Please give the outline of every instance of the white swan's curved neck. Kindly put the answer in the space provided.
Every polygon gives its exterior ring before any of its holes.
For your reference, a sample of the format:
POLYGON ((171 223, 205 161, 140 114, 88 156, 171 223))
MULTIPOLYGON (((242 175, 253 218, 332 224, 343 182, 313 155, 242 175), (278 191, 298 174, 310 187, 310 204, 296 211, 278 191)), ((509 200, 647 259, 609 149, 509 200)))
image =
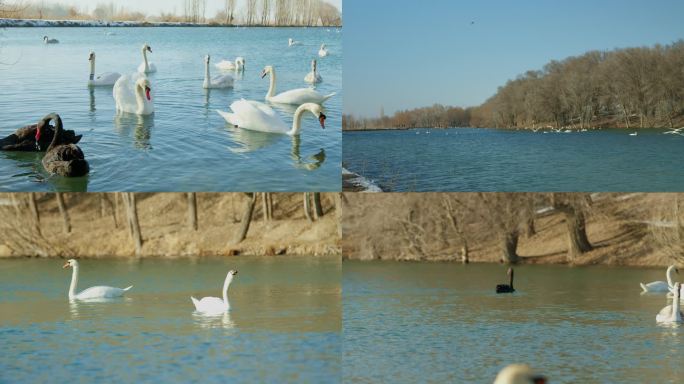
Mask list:
POLYGON ((146 106, 145 96, 145 92, 144 88, 138 85, 136 85, 135 94, 136 97, 137 111, 138 114, 142 114, 145 110, 146 106))
POLYGON ((149 70, 149 65, 147 57, 147 52, 145 48, 143 48, 142 52, 144 63, 144 67, 146 74, 149 70))
POLYGON ((667 282, 669 288, 674 288, 673 277, 674 268, 670 267, 669 267, 666 274, 667 282))
POLYGON ((205 61, 205 77, 204 82, 206 87, 207 86, 211 84, 210 70, 210 66, 208 61, 205 61))
POLYGON ((293 119, 293 123, 292 128, 288 133, 288 135, 297 135, 300 133, 301 129, 301 122, 303 115, 304 112, 308 111, 308 109, 306 105, 302 105, 297 108, 297 109, 294 114, 293 119))
POLYGON ((227 291, 232 281, 232 275, 230 274, 228 274, 224 282, 223 291, 223 301, 225 306, 227 307, 228 305, 227 291))
POLYGON ((76 292, 78 281, 78 265, 74 265, 72 268, 72 277, 68 295, 70 299, 74 298, 76 294, 76 292))
POLYGON ((95 57, 93 57, 90 61, 90 73, 89 80, 94 80, 95 70, 95 57))
POLYGON ((275 69, 272 69, 269 71, 270 75, 270 81, 269 90, 266 97, 267 99, 270 98, 274 97, 276 92, 276 76, 275 69))

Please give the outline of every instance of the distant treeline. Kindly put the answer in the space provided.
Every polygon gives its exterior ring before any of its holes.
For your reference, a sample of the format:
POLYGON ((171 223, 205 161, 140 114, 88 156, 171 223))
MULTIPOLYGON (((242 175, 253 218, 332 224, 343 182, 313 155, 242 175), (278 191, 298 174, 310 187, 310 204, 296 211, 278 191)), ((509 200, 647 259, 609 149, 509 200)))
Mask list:
POLYGON ((163 12, 158 16, 150 16, 139 12, 131 11, 113 2, 96 4, 92 10, 65 4, 47 4, 43 1, 35 0, 0 0, 0 18, 24 19, 75 20, 102 20, 113 21, 184 22, 221 25, 260 26, 341 26, 342 20, 340 11, 334 6, 322 0, 225 0, 223 9, 212 16, 207 16, 207 0, 185 0, 181 14, 163 12))
POLYGON ((497 93, 480 106, 464 109, 436 105, 432 107, 398 112, 392 117, 357 119, 350 115, 345 116, 343 127, 348 130, 365 129, 428 127, 466 127, 532 128, 549 127, 559 128, 638 127, 674 127, 684 122, 684 39, 669 45, 661 46, 619 49, 606 52, 592 51, 580 56, 568 58, 562 61, 552 61, 539 71, 529 71, 499 88, 497 93))

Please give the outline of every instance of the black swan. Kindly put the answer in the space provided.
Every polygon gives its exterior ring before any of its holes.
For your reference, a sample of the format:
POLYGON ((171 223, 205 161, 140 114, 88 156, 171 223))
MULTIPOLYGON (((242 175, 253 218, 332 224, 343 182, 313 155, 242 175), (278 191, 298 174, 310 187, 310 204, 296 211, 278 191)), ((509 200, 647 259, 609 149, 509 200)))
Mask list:
MULTIPOLYGON (((4 138, 0 139, 0 150, 13 151, 43 151, 47 149, 53 138, 55 130, 49 123, 52 119, 53 114, 49 114, 36 124, 26 126, 17 130, 12 134, 4 138), (39 140, 35 140, 38 127, 41 127, 42 133, 39 140)), ((77 144, 83 135, 75 135, 74 130, 67 130, 62 132, 62 142, 70 144, 77 144)))
POLYGON ((508 284, 500 284, 496 286, 496 293, 511 293, 515 292, 515 290, 513 286, 514 273, 513 268, 509 268, 507 272, 508 277, 509 275, 510 283, 508 284))
MULTIPOLYGON (((62 122, 60 116, 54 113, 49 115, 55 122, 55 133, 51 142, 47 149, 42 161, 43 166, 49 173, 69 177, 85 176, 89 171, 89 166, 80 148, 74 144, 64 142, 63 137, 62 122)), ((42 127, 38 127, 36 134, 36 141, 39 142, 41 138, 43 129, 42 127)))

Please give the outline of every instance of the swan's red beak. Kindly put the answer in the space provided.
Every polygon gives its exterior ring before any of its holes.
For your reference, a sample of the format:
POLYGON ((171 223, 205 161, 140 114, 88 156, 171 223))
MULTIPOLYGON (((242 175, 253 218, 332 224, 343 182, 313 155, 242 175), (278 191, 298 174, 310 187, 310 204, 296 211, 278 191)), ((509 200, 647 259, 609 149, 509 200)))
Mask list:
POLYGON ((545 384, 547 383, 547 379, 543 376, 536 376, 532 378, 533 383, 536 384, 545 384))
POLYGON ((42 126, 39 126, 36 131, 35 138, 36 141, 39 141, 42 133, 42 126))
POLYGON ((148 100, 151 100, 150 91, 152 90, 148 87, 145 87, 145 93, 148 100))
POLYGON ((70 266, 70 265, 67 261, 67 263, 63 265, 63 269, 71 267, 70 266))
POLYGON ((319 122, 322 128, 325 129, 325 121, 327 118, 325 114, 321 113, 319 115, 319 122))

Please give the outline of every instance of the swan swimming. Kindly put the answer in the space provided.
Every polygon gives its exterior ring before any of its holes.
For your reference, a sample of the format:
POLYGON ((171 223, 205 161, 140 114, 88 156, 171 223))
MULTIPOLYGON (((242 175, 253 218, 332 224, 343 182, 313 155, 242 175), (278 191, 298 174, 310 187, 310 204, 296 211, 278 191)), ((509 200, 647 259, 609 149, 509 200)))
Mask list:
POLYGON ((288 40, 288 47, 296 46, 302 44, 298 41, 293 40, 295 39, 290 38, 288 40))
POLYGON ((225 74, 216 76, 212 78, 210 74, 210 55, 205 55, 205 76, 203 84, 203 88, 208 89, 218 89, 233 88, 234 83, 234 79, 229 75, 225 74))
POLYGON ((515 292, 515 290, 513 286, 514 272, 512 267, 508 269, 507 274, 509 277, 509 284, 500 284, 496 286, 496 293, 511 293, 515 292))
POLYGON ((215 297, 205 297, 199 300, 191 296, 191 299, 197 312, 201 312, 207 314, 220 314, 228 311, 230 307, 227 295, 227 291, 234 277, 239 272, 236 270, 229 270, 225 279, 222 291, 223 295, 222 299, 215 297))
POLYGON ((644 283, 640 283, 643 292, 646 293, 646 292, 651 293, 669 292, 673 286, 673 273, 678 273, 678 269, 673 264, 667 268, 666 272, 666 276, 667 282, 663 281, 656 281, 645 284, 644 283))
POLYGON ((119 78, 114 85, 113 90, 113 94, 116 104, 117 111, 142 115, 149 115, 154 113, 154 106, 151 95, 151 84, 147 77, 141 73, 136 73, 125 75, 119 78))
POLYGON ((315 84, 321 82, 322 82, 322 76, 318 73, 317 68, 317 62, 316 60, 312 60, 311 65, 311 72, 310 72, 305 76, 304 81, 311 84, 315 84))
POLYGON ((47 44, 57 44, 60 42, 56 39, 51 39, 47 37, 49 36, 44 36, 43 39, 44 43, 47 44))
POLYGON ((103 73, 96 77, 95 76, 95 65, 96 55, 92 50, 89 55, 90 69, 90 73, 88 83, 89 86, 111 86, 115 84, 117 80, 121 77, 121 74, 116 72, 109 72, 103 73))
POLYGON ((656 319, 657 323, 682 323, 684 318, 684 314, 680 311, 680 291, 681 285, 678 281, 673 288, 673 293, 674 295, 672 304, 665 307, 657 314, 656 319))
POLYGON ((334 96, 337 93, 332 93, 328 95, 323 95, 313 89, 307 88, 302 88, 290 90, 276 95, 276 73, 274 67, 270 66, 266 66, 262 72, 261 77, 264 78, 265 76, 270 74, 270 83, 269 90, 265 98, 269 102, 285 104, 299 105, 307 103, 311 103, 322 104, 330 98, 334 96))
POLYGON ((237 57, 234 62, 229 61, 227 60, 223 60, 215 64, 215 67, 220 70, 229 71, 234 70, 239 71, 243 71, 245 68, 245 59, 242 57, 237 57))
POLYGON ((114 287, 104 286, 96 286, 88 288, 77 294, 76 291, 78 280, 79 264, 77 260, 73 259, 69 259, 63 267, 64 268, 71 268, 73 269, 71 282, 68 295, 70 300, 83 300, 103 298, 111 298, 123 296, 126 291, 130 290, 133 286, 128 287, 123 289, 114 287))
POLYGON ((512 364, 500 371, 493 384, 547 384, 547 378, 534 372, 528 365, 518 364, 512 364))
POLYGON ((318 53, 319 57, 327 57, 328 55, 328 51, 325 44, 322 44, 320 48, 318 53))
POLYGON ((147 53, 148 52, 152 53, 152 50, 150 46, 146 43, 142 46, 142 51, 143 61, 138 68, 138 72, 143 73, 152 73, 157 72, 157 69, 155 64, 149 61, 148 62, 147 53))
POLYGON ((304 112, 309 111, 317 118, 322 128, 325 129, 325 121, 327 117, 323 112, 323 108, 319 104, 311 103, 307 103, 300 105, 294 113, 292 127, 290 128, 270 106, 259 102, 242 99, 231 104, 230 106, 232 113, 216 110, 227 122, 239 128, 261 132, 285 134, 292 136, 299 134, 301 129, 301 122, 304 112))

